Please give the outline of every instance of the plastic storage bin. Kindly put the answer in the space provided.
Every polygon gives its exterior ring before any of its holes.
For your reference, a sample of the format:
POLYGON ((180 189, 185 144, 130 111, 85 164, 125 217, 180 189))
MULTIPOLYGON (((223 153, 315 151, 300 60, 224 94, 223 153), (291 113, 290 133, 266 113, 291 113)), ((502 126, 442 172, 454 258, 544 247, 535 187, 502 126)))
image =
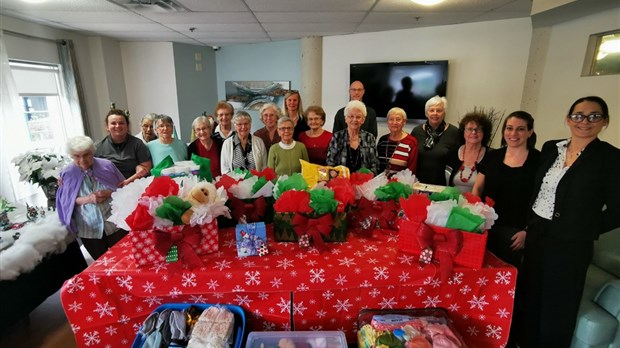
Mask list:
POLYGON ((281 339, 290 339, 296 347, 323 348, 347 348, 347 342, 344 333, 339 331, 271 331, 269 332, 250 332, 247 339, 246 348, 266 348, 283 347, 279 344, 281 339))
MULTIPOLYGON (((234 314, 233 339, 233 348, 243 348, 243 339, 245 334, 246 320, 245 312, 240 306, 224 304, 219 305, 226 308, 234 314)), ((161 312, 166 309, 179 310, 184 310, 191 306, 193 306, 203 310, 216 305, 215 304, 185 303, 171 303, 167 304, 164 304, 156 308, 153 312, 161 312)), ((144 343, 146 337, 138 333, 131 347, 134 348, 140 348, 144 343)))
MULTIPOLYGON (((415 328, 429 343, 433 341, 435 333, 441 333, 442 339, 450 341, 450 346, 463 348, 467 347, 462 337, 455 327, 446 310, 442 308, 420 308, 416 309, 366 309, 361 311, 358 316, 358 348, 368 348, 375 347, 378 333, 385 334, 389 332, 395 337, 397 330, 400 330, 401 334, 405 334, 404 325, 408 325, 415 328), (382 327, 374 327, 372 323, 375 317, 379 318, 376 324, 382 327), (373 326, 372 329, 368 330, 363 329, 367 325, 373 326), (433 329, 428 330, 428 325, 433 326, 433 329), (438 329, 438 326, 446 328, 442 330, 438 329)), ((398 339, 412 339, 413 337, 406 338, 402 336, 398 339)))

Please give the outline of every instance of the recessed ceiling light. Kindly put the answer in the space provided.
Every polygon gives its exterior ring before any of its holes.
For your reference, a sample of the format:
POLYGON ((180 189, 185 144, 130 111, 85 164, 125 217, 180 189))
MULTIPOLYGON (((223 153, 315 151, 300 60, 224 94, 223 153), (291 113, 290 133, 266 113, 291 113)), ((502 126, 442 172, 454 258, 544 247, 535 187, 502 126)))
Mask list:
POLYGON ((422 5, 426 6, 430 6, 438 4, 444 1, 445 0, 410 0, 413 2, 422 5))

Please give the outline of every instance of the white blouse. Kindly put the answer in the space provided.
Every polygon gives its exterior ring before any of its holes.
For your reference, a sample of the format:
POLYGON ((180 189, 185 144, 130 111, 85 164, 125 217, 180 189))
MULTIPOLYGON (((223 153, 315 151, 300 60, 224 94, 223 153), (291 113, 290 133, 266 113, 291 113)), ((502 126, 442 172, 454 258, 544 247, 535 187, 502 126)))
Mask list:
POLYGON ((567 148, 569 143, 569 139, 556 143, 558 150, 558 156, 553 164, 546 173, 535 201, 532 208, 535 213, 539 216, 549 220, 552 220, 554 209, 557 186, 566 172, 571 167, 567 166, 563 166, 566 160, 567 148))

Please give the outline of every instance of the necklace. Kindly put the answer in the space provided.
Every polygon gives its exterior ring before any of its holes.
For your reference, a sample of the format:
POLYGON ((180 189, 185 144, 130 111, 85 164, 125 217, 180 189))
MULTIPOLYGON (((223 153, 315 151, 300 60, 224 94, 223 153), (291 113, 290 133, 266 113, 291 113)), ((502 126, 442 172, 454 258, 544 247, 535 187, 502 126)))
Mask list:
MULTIPOLYGON (((476 160, 472 166, 469 175, 465 178, 463 177, 463 173, 465 169, 465 167, 464 163, 462 163, 459 169, 459 177, 462 182, 465 183, 469 182, 473 175, 473 173, 477 171, 476 164, 479 158, 482 148, 482 146, 481 146, 476 157, 476 160)), ((463 152, 463 162, 465 158, 466 149, 466 145, 464 145, 463 152)))

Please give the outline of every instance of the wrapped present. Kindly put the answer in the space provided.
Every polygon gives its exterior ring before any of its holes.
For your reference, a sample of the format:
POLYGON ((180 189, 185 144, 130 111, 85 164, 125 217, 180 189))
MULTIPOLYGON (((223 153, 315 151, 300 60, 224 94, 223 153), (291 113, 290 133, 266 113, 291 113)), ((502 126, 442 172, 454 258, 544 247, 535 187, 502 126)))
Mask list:
POLYGON ((263 222, 268 223, 272 222, 273 214, 273 191, 275 175, 272 169, 268 168, 261 172, 244 170, 238 169, 219 178, 216 186, 225 188, 228 193, 229 200, 227 204, 231 211, 232 220, 224 223, 227 226, 234 226, 238 223, 245 217, 245 222, 263 222))
POLYGON ((204 266, 199 256, 218 251, 219 247, 218 232, 217 222, 215 220, 210 223, 198 226, 182 225, 173 226, 150 230, 138 231, 130 231, 129 236, 132 246, 132 253, 136 264, 140 267, 146 267, 158 264, 168 264, 173 268, 179 268, 186 267, 191 269, 204 266))
POLYGON ((347 235, 347 222, 346 218, 348 205, 354 201, 354 192, 349 180, 342 178, 334 178, 328 183, 319 183, 311 190, 307 191, 307 184, 300 175, 295 174, 290 177, 280 178, 276 184, 274 195, 277 199, 274 205, 274 235, 276 241, 299 241, 302 248, 313 244, 321 251, 327 249, 323 242, 339 242, 346 241, 347 235))
POLYGON ((318 230, 322 240, 326 242, 342 242, 347 240, 347 224, 346 213, 337 213, 325 214, 318 216, 311 214, 309 215, 286 212, 275 212, 273 225, 274 227, 274 237, 276 241, 283 242, 298 242, 301 236, 306 235, 310 237, 318 236, 316 234, 307 232, 312 224, 318 230))
POLYGON ((371 201, 363 197, 358 202, 355 208, 348 214, 349 225, 352 231, 360 235, 370 237, 374 231, 378 229, 385 230, 392 230, 397 231, 399 227, 399 204, 392 200, 386 201, 371 201))
POLYGON ((265 256, 268 252, 267 245, 266 230, 265 225, 262 221, 257 223, 244 223, 236 225, 236 240, 237 252, 239 257, 254 256, 265 256))
POLYGON ((413 193, 412 184, 416 179, 409 169, 397 173, 389 180, 385 174, 381 174, 373 178, 369 178, 367 173, 354 173, 357 184, 355 186, 357 200, 349 215, 349 225, 354 232, 360 235, 371 237, 375 231, 380 231, 385 234, 390 235, 397 232, 399 228, 399 217, 402 215, 399 202, 399 198, 406 198, 413 193))

